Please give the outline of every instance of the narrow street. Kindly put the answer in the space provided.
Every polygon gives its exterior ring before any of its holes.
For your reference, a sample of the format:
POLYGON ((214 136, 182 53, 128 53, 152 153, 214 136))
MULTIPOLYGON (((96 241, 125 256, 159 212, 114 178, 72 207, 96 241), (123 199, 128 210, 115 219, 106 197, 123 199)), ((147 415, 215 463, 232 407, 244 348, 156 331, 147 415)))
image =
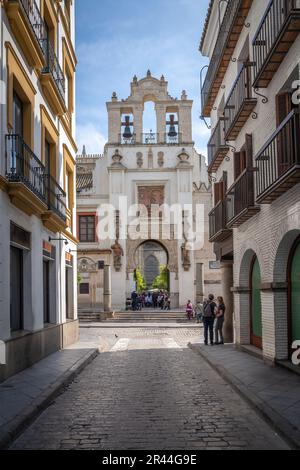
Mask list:
POLYGON ((10 448, 15 449, 95 449, 134 450, 203 449, 289 449, 285 443, 250 407, 242 398, 211 369, 203 359, 187 347, 188 343, 200 341, 200 328, 175 328, 115 327, 82 329, 81 340, 98 343, 102 352, 28 429, 18 439, 10 448))

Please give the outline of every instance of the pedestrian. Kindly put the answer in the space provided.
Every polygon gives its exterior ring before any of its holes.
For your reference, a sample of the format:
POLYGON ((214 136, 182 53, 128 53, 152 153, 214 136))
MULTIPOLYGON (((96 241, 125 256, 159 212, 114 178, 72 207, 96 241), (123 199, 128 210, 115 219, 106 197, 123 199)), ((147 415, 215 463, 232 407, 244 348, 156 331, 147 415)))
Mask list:
POLYGON ((186 307, 186 312, 188 320, 191 321, 193 314, 193 306, 191 301, 189 300, 186 307))
POLYGON ((154 309, 157 309, 158 303, 158 293, 156 292, 154 292, 152 296, 153 304, 154 309))
POLYGON ((132 304, 132 310, 135 311, 136 311, 137 307, 137 303, 138 295, 136 291, 133 291, 131 296, 132 304))
POLYGON ((215 344, 218 345, 224 345, 223 326, 224 326, 225 316, 226 307, 224 302, 223 297, 218 297, 217 300, 216 318, 215 325, 215 344))
POLYGON ((164 310, 166 310, 170 311, 171 309, 171 299, 169 295, 166 295, 166 296, 164 304, 164 310))
POLYGON ((202 322, 203 320, 203 304, 201 302, 197 302, 197 303, 195 308, 196 320, 198 324, 202 322))
POLYGON ((215 302, 214 301, 214 295, 210 294, 207 301, 204 303, 203 308, 203 315, 204 331, 204 335, 205 345, 208 345, 208 339, 210 339, 210 343, 213 347, 214 343, 214 331, 215 311, 217 306, 215 302))

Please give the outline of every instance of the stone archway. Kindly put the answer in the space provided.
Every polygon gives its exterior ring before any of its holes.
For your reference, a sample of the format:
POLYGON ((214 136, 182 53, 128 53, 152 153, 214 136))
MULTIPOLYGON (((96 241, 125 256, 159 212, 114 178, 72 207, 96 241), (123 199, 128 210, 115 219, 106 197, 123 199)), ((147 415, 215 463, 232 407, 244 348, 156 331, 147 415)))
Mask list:
POLYGON ((142 243, 137 247, 135 254, 135 262, 136 268, 139 268, 147 284, 147 289, 151 289, 154 281, 160 273, 160 268, 164 266, 168 267, 169 261, 169 255, 166 249, 163 245, 156 241, 149 240, 142 243))
POLYGON ((275 257, 273 273, 274 309, 275 333, 276 355, 276 360, 287 360, 289 356, 290 352, 292 337, 291 325, 292 315, 292 292, 291 287, 292 279, 292 264, 295 245, 300 235, 300 229, 294 229, 285 234, 279 243, 275 257))

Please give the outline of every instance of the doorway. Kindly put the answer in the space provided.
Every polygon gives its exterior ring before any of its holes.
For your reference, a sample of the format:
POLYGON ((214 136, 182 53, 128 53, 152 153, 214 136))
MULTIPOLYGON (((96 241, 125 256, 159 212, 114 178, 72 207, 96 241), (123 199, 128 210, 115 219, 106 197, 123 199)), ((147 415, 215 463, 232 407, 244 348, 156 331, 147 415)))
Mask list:
POLYGON ((43 300, 44 320, 44 324, 49 324, 50 322, 50 265, 49 261, 44 260, 43 263, 43 300))
POLYGON ((18 331, 23 330, 23 250, 12 246, 10 248, 10 311, 11 331, 18 331))
POLYGON ((294 245, 291 252, 289 264, 289 274, 288 278, 289 292, 289 309, 288 307, 289 317, 288 321, 289 327, 289 347, 290 349, 293 342, 300 339, 300 238, 298 238, 294 245))
POLYGON ((250 302, 251 324, 251 344, 259 349, 263 349, 262 336, 262 313, 261 290, 261 273, 258 259, 255 256, 252 263, 250 278, 250 302))
POLYGON ((166 250, 160 243, 153 241, 147 241, 139 246, 136 252, 135 260, 137 268, 139 269, 144 279, 145 285, 147 286, 147 290, 151 290, 155 286, 160 289, 169 290, 168 254, 166 250))

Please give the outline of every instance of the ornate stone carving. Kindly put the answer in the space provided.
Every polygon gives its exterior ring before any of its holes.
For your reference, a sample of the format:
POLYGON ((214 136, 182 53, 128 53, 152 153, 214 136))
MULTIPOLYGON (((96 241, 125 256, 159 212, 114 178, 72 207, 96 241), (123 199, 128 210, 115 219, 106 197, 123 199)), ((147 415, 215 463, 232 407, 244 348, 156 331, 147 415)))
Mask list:
POLYGON ((88 258, 82 258, 78 260, 78 271, 81 273, 88 273, 97 272, 97 263, 95 263, 92 259, 88 258))
POLYGON ((164 204, 164 186, 139 186, 138 189, 138 203, 145 206, 148 210, 149 214, 150 213, 152 204, 153 205, 160 205, 164 204))
POLYGON ((137 164, 138 168, 142 168, 143 166, 143 154, 140 152, 138 152, 136 156, 137 156, 137 164))
POLYGON ((118 240, 116 240, 114 244, 111 248, 113 253, 113 259, 114 267, 117 272, 120 272, 122 267, 122 257, 124 256, 124 252, 123 249, 118 240))
POLYGON ((117 149, 112 157, 112 160, 113 162, 111 166, 114 168, 118 168, 122 169, 125 168, 123 164, 122 165, 123 156, 121 156, 118 149, 117 149))
POLYGON ((191 266, 191 262, 190 251, 187 240, 182 245, 181 249, 182 255, 182 264, 185 271, 189 271, 191 266))
POLYGON ((148 155, 148 167, 149 169, 153 169, 153 152, 151 148, 149 148, 148 155))
POLYGON ((164 153, 162 152, 158 152, 158 165, 161 169, 164 165, 164 153))

